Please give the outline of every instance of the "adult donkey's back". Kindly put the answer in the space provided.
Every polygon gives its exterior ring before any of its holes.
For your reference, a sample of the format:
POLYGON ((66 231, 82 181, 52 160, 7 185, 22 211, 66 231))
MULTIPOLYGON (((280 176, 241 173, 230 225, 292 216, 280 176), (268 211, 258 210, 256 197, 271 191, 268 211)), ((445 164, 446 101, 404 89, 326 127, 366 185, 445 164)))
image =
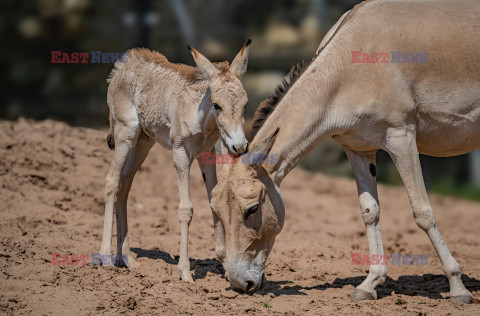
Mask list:
MULTIPOLYGON (((377 195, 376 174, 376 153, 379 148, 387 151, 392 158, 406 187, 416 224, 427 234, 437 253, 450 284, 450 297, 461 302, 472 302, 472 296, 462 283, 460 266, 452 256, 436 225, 422 177, 419 153, 435 156, 451 156, 470 152, 480 147, 480 1, 476 0, 375 0, 362 3, 343 16, 327 35, 319 50, 308 66, 293 71, 293 81, 259 107, 254 124, 259 129, 250 147, 253 153, 274 153, 278 158, 275 163, 261 166, 236 164, 223 168, 227 173, 213 191, 211 207, 224 227, 229 275, 232 287, 250 293, 261 288, 265 262, 284 221, 284 204, 277 186, 292 169, 319 143, 329 137, 343 145, 351 163, 357 184, 361 209, 371 256, 380 256, 384 254, 379 222, 380 208, 377 195)), ((352 300, 373 299, 377 297, 375 288, 386 280, 387 266, 371 264, 368 276, 351 295, 352 300)))
MULTIPOLYGON (((180 256, 178 269, 181 280, 193 282, 188 257, 188 231, 193 213, 193 207, 190 199, 189 176, 191 163, 204 151, 214 151, 214 146, 220 135, 225 147, 232 153, 240 154, 245 151, 248 145, 243 130, 243 112, 248 99, 239 78, 246 73, 250 40, 248 40, 232 62, 212 63, 195 49, 188 47, 194 57, 197 67, 171 63, 160 53, 141 48, 129 50, 126 57, 117 62, 108 80, 109 84, 107 100, 110 110, 110 131, 107 140, 109 147, 114 150, 113 160, 106 180, 105 195, 105 219, 102 243, 100 254, 108 256, 112 253, 112 237, 113 213, 115 208, 117 221, 117 260, 123 261, 129 268, 137 265, 135 259, 131 256, 127 232, 127 198, 135 174, 156 142, 173 151, 174 164, 177 174, 180 202, 178 213, 181 229, 180 256)), ((198 160, 205 181, 209 200, 211 191, 216 184, 215 164, 204 164, 198 160)))

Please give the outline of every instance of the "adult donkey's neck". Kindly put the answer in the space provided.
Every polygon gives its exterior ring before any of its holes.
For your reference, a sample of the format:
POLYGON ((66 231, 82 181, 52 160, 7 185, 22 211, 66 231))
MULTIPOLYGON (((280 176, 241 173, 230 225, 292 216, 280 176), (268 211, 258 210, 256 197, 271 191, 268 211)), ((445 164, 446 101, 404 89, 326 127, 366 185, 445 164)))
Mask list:
POLYGON ((361 6, 366 2, 345 13, 326 35, 321 43, 313 60, 298 78, 294 79, 283 96, 280 92, 280 98, 274 108, 266 111, 260 106, 255 115, 261 119, 254 122, 254 126, 261 126, 252 142, 251 147, 270 136, 279 128, 277 136, 270 153, 278 155, 277 163, 271 164, 271 158, 263 165, 278 186, 283 179, 294 167, 298 165, 309 152, 325 139, 338 133, 344 132, 348 126, 347 115, 335 109, 342 102, 341 98, 334 99, 340 89, 340 82, 346 79, 343 71, 345 63, 349 63, 350 52, 345 48, 345 44, 338 40, 340 31, 344 31, 344 40, 356 35, 350 30, 346 30, 345 25, 361 6))
POLYGON ((276 139, 270 152, 271 155, 279 155, 276 164, 271 164, 271 158, 263 165, 278 186, 286 175, 315 147, 321 142, 342 129, 341 118, 332 110, 332 100, 338 88, 338 59, 341 57, 336 55, 332 48, 316 57, 303 73, 293 84, 272 111, 259 130, 251 144, 251 149, 257 143, 271 136, 278 127, 279 129, 276 139))

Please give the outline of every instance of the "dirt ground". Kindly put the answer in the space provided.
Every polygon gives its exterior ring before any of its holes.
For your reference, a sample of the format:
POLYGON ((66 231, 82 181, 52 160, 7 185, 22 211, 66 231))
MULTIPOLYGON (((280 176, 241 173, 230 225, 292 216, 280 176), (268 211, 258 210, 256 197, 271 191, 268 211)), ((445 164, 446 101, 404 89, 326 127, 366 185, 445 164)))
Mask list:
POLYGON ((368 254, 368 246, 360 213, 354 181, 313 174, 297 169, 282 184, 287 213, 284 229, 278 237, 266 267, 267 282, 259 293, 250 296, 234 293, 222 275, 221 265, 215 258, 212 220, 202 179, 197 164, 192 167, 192 198, 195 209, 190 231, 190 256, 195 285, 179 282, 176 267, 179 245, 179 226, 177 220, 178 193, 171 154, 156 145, 135 179, 128 203, 131 247, 141 265, 132 272, 124 268, 95 266, 91 264, 91 254, 99 251, 103 224, 103 186, 112 155, 105 142, 106 131, 70 127, 64 123, 51 121, 35 122, 22 119, 16 122, 0 122, 0 314, 73 315, 104 313, 109 314, 197 314, 201 315, 236 314, 389 314, 480 314, 480 238, 479 234, 480 204, 431 194, 437 224, 450 249, 462 268, 464 284, 474 294, 474 305, 464 305, 448 300, 448 282, 427 236, 415 225, 404 188, 379 186, 383 240, 386 254, 428 255, 428 265, 389 265, 389 277, 386 283, 378 288, 379 300, 354 303, 347 297, 366 276, 368 266, 352 265, 351 253, 368 254), (66 265, 52 265, 52 252, 64 255, 86 255, 88 264, 66 265))

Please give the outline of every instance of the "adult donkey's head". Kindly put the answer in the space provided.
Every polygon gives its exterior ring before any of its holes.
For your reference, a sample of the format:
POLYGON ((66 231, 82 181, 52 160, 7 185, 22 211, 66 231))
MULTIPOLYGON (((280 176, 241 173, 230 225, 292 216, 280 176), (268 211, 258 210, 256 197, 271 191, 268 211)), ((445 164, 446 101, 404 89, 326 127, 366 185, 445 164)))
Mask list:
POLYGON ((231 64, 225 63, 223 67, 219 67, 210 61, 189 45, 188 48, 192 54, 201 75, 209 81, 210 100, 215 114, 216 122, 220 132, 221 138, 228 150, 232 153, 241 154, 247 150, 248 144, 243 130, 244 118, 244 109, 248 99, 246 92, 243 87, 240 79, 246 72, 247 68, 249 47, 251 41, 249 38, 231 64))
POLYGON ((268 155, 277 134, 278 129, 273 135, 259 142, 253 141, 251 148, 248 153, 237 158, 234 164, 224 166, 219 182, 212 192, 211 209, 220 220, 225 231, 226 253, 230 282, 233 289, 250 294, 260 289, 264 279, 264 269, 265 263, 274 243, 276 235, 280 232, 283 226, 285 213, 284 204, 280 191, 262 165, 264 159, 272 159, 273 155, 268 155))

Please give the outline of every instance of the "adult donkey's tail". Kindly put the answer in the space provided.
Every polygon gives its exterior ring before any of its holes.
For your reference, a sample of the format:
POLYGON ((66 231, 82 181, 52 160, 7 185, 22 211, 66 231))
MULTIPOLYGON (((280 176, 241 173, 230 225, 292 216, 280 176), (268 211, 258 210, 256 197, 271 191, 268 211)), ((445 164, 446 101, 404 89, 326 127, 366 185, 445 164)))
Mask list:
POLYGON ((113 150, 115 149, 114 130, 113 120, 111 111, 110 110, 109 117, 109 132, 107 136, 107 144, 110 149, 113 150))

